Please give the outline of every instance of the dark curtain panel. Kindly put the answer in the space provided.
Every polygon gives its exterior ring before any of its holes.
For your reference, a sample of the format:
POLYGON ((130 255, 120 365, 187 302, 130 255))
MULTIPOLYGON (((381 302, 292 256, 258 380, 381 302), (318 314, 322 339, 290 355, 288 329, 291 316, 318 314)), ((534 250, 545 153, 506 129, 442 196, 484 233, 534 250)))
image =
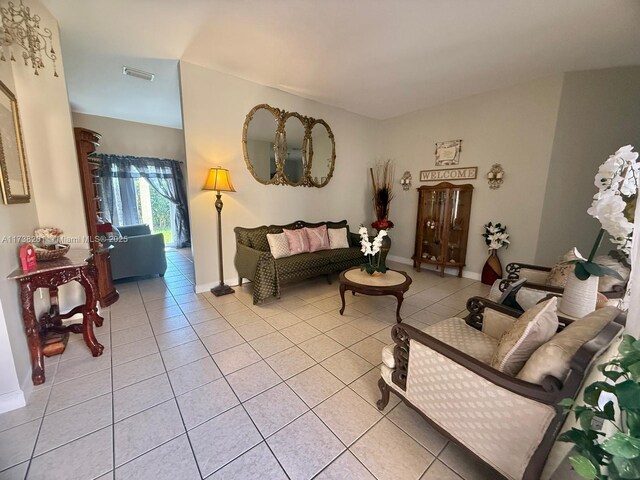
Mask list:
POLYGON ((131 200, 137 220, 137 207, 134 187, 132 199, 130 187, 136 178, 144 177, 156 191, 175 205, 176 246, 180 248, 190 246, 190 232, 186 194, 179 162, 165 159, 98 154, 97 157, 101 159, 102 164, 100 174, 103 187, 103 204, 105 212, 110 215, 109 220, 116 224, 136 224, 140 221, 128 222, 132 217, 131 200))

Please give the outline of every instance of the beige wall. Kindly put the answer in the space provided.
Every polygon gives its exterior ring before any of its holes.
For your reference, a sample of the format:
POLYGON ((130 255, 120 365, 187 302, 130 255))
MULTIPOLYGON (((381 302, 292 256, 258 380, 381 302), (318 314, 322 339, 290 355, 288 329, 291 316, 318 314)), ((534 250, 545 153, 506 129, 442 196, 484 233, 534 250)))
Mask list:
POLYGON ((237 193, 223 194, 223 241, 225 277, 235 284, 237 276, 233 266, 235 247, 234 226, 250 227, 272 223, 286 223, 300 219, 311 221, 347 219, 354 230, 361 222, 368 222, 369 191, 367 187, 367 166, 375 160, 377 122, 348 112, 181 61, 180 68, 183 116, 189 182, 188 191, 197 287, 201 291, 216 284, 218 280, 214 193, 201 191, 208 169, 217 165, 229 168, 237 193), (326 120, 335 134, 337 159, 333 180, 323 189, 282 186, 265 186, 256 182, 247 169, 243 158, 241 139, 245 116, 256 104, 267 103, 273 106, 326 120))
POLYGON ((142 156, 178 160, 184 161, 185 157, 183 130, 111 118, 73 112, 73 126, 86 128, 97 132, 103 135, 97 152, 120 155, 142 156))
MULTIPOLYGON (((596 191, 593 181, 599 165, 603 162, 621 146, 630 144, 640 147, 640 66, 565 73, 546 191, 535 261, 541 264, 552 264, 572 247, 576 245, 583 255, 588 255, 600 227, 599 222, 591 217, 586 212, 596 191)), ((605 253, 612 249, 613 245, 606 239, 600 250, 605 253)))
MULTIPOLYGON (((21 314, 19 306, 17 282, 10 280, 6 280, 6 276, 19 265, 17 253, 18 245, 10 241, 10 237, 15 235, 19 236, 31 233, 38 225, 38 218, 35 201, 29 203, 21 204, 7 205, 0 203, 0 274, 0 332, 0 396, 0 413, 4 411, 24 405, 25 397, 21 389, 23 383, 25 388, 29 386, 30 374, 29 356, 21 319, 21 314)), ((0 61, 0 79, 11 91, 16 92, 12 71, 12 64, 0 61)), ((27 155, 29 154, 28 144, 26 145, 27 155)))
MULTIPOLYGON (((20 62, 12 63, 0 62, 0 77, 15 94, 18 101, 31 186, 31 202, 23 205, 0 205, 0 236, 31 235, 37 226, 59 226, 70 236, 84 236, 86 232, 74 142, 57 23, 56 19, 36 0, 25 2, 42 17, 41 25, 52 29, 54 33, 55 49, 58 53, 57 71, 60 77, 54 78, 51 65, 45 62, 46 68, 36 77, 31 69, 20 62)), ((11 403, 3 403, 3 394, 13 401, 29 393, 31 388, 30 363, 22 321, 16 281, 7 281, 4 276, 19 265, 17 254, 18 245, 14 243, 0 243, 0 324, 0 357, 3 367, 0 373, 0 411, 11 403), (13 390, 16 381, 20 384, 22 392, 13 390), (6 360, 7 352, 11 353, 13 361, 6 360), (9 349, 4 348, 8 339, 9 349)), ((70 285, 60 289, 61 306, 66 307, 82 300, 83 295, 80 288, 70 285)), ((47 308, 47 303, 40 293, 36 293, 36 308, 38 313, 47 308)))
POLYGON ((474 186, 467 258, 466 276, 477 277, 487 257, 486 247, 481 236, 483 225, 490 221, 506 224, 513 244, 499 253, 503 266, 512 261, 533 261, 535 253, 562 84, 562 75, 538 80, 510 88, 478 95, 381 122, 379 132, 381 156, 395 160, 396 180, 407 170, 411 172, 413 179, 412 190, 404 191, 397 185, 390 215, 396 225, 391 234, 394 243, 390 254, 396 259, 407 261, 413 255, 417 212, 417 193, 415 188, 425 184, 419 182, 419 170, 436 169, 434 156, 435 142, 457 139, 463 140, 459 167, 478 166, 478 179, 467 182, 474 186), (490 190, 485 176, 494 163, 501 163, 505 171, 505 181, 500 189, 490 190))

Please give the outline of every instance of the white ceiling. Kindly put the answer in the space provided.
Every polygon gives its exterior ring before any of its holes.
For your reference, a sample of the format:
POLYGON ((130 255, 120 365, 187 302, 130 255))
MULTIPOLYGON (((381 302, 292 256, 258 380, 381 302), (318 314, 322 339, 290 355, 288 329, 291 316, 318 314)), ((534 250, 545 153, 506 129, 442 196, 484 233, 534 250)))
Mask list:
POLYGON ((186 0, 185 0, 41 0, 59 20, 70 100, 75 111, 173 127, 181 127, 177 63, 181 59, 377 119, 384 119, 467 96, 564 71, 640 64, 640 0, 186 0), (123 64, 155 73, 157 78, 151 83, 121 75, 123 64))

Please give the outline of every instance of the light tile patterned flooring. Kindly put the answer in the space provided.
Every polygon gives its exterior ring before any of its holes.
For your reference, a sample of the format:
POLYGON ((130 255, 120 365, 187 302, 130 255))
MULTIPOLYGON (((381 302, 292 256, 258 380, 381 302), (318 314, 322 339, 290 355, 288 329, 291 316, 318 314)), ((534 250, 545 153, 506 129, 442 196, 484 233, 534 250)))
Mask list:
MULTIPOLYGON (((193 266, 188 251, 169 251, 169 268, 165 277, 118 284, 121 299, 104 313, 105 324, 95 332, 105 348, 103 357, 92 359, 80 336, 73 336, 64 355, 46 360, 47 383, 36 388, 26 407, 0 416, 0 479, 201 479, 369 479, 476 480, 493 478, 490 472, 428 426, 424 420, 393 396, 382 414, 377 409, 380 351, 389 341, 394 319, 395 298, 348 296, 345 315, 340 317, 337 279, 331 286, 320 278, 284 288, 282 298, 259 306, 252 305, 250 285, 236 289, 236 294, 218 298, 208 294, 193 294, 193 266)), ((469 296, 487 294, 487 287, 468 279, 442 278, 431 272, 415 273, 408 266, 395 266, 410 273, 414 281, 402 308, 403 321, 421 328, 462 311, 469 296)))

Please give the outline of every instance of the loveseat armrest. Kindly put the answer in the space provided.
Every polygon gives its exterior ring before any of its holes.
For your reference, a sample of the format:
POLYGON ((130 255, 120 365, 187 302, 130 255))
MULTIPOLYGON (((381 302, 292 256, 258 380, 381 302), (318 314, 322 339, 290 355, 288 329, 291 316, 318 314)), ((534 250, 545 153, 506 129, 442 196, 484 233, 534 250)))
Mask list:
POLYGON ((246 278, 252 281, 255 281, 255 277, 258 266, 260 262, 268 262, 273 263, 275 260, 273 256, 270 252, 255 249, 240 243, 236 243, 236 253, 234 259, 234 264, 238 273, 241 278, 246 278))
POLYGON ((551 267, 513 262, 506 265, 507 279, 514 280, 527 277, 530 281, 543 284, 545 282, 547 274, 551 271, 551 267))
POLYGON ((474 374, 498 386, 520 396, 523 396, 541 403, 555 406, 562 397, 560 393, 561 383, 552 377, 548 377, 539 385, 521 380, 506 374, 438 339, 410 325, 404 324, 397 324, 392 329, 391 335, 396 345, 394 351, 395 369, 392 376, 393 383, 405 391, 407 387, 407 376, 410 365, 410 342, 414 341, 446 357, 451 361, 462 366, 474 374))
POLYGON ((515 318, 518 318, 522 313, 521 311, 492 301, 483 297, 475 296, 468 299, 466 307, 469 313, 465 318, 465 322, 470 326, 481 331, 484 318, 484 309, 491 309, 515 318))

